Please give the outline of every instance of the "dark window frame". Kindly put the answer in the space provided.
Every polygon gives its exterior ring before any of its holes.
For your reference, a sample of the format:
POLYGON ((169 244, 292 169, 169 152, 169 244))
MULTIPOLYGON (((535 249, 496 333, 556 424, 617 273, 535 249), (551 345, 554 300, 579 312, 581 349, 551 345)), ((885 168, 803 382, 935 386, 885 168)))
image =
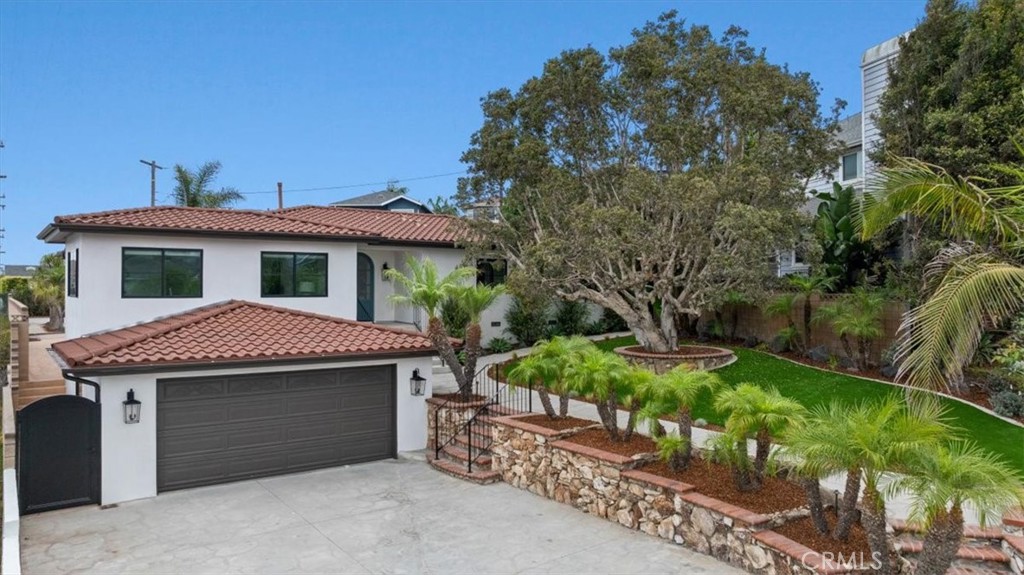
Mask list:
POLYGON ((508 264, 507 259, 501 258, 477 258, 476 263, 477 274, 476 281, 476 285, 494 286, 506 284, 508 273, 508 264), (503 262, 502 272, 498 272, 495 266, 497 262, 503 262), (482 264, 486 264, 490 271, 481 268, 482 264))
POLYGON ((77 298, 79 294, 80 277, 79 276, 79 250, 77 247, 74 252, 66 251, 66 278, 67 282, 66 289, 66 293, 67 297, 73 297, 77 298))
POLYGON ((322 298, 329 297, 329 254, 325 252, 298 252, 276 251, 260 251, 260 298, 322 298), (292 295, 268 294, 264 292, 263 280, 264 270, 264 256, 268 255, 279 256, 285 255, 291 256, 292 278, 292 295), (323 284, 324 288, 322 294, 298 294, 298 276, 296 272, 296 263, 299 256, 322 256, 324 259, 324 279, 323 284))
POLYGON ((203 298, 205 269, 204 250, 196 248, 162 248, 127 246, 123 246, 121 250, 121 299, 194 299, 203 298), (128 295, 125 290, 125 272, 124 265, 125 253, 130 250, 159 252, 161 267, 160 271, 161 283, 161 295, 128 295), (163 295, 166 290, 166 255, 167 251, 184 251, 199 252, 199 286, 198 295, 163 295))

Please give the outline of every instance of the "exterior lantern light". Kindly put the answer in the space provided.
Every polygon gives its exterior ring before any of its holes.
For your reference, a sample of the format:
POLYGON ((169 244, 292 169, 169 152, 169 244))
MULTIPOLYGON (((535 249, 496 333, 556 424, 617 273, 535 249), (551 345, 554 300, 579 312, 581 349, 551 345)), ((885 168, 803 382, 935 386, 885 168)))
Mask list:
POLYGON ((385 281, 390 281, 390 279, 387 275, 387 272, 391 269, 388 263, 384 262, 382 266, 382 279, 385 281))
POLYGON ((127 398, 123 403, 124 419, 124 423, 129 424, 135 424, 140 422, 141 410, 141 401, 135 399, 134 389, 130 389, 127 394, 127 398))
POLYGON ((414 396, 423 396, 425 393, 425 388, 426 378, 422 377, 418 368, 415 368, 410 379, 410 393, 414 396))

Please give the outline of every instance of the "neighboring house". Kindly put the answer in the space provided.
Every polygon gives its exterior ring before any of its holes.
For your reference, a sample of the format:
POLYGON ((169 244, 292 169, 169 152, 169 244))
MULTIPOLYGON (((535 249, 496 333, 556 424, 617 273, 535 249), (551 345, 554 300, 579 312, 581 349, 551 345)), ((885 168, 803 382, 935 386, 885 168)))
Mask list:
POLYGON ((375 192, 332 203, 331 206, 354 208, 382 210, 401 212, 424 213, 433 213, 426 205, 405 195, 403 189, 395 188, 375 192))
POLYGON ((38 268, 38 265, 22 265, 8 264, 3 266, 3 271, 0 275, 12 277, 33 277, 38 268))
MULTIPOLYGON (((869 157, 882 140, 875 118, 880 108, 880 99, 888 84, 889 67, 898 54, 901 35, 866 50, 861 57, 862 111, 841 120, 837 137, 843 147, 837 170, 830 174, 817 176, 809 181, 807 187, 808 194, 831 190, 833 181, 845 186, 852 186, 860 193, 877 177, 878 167, 869 157)), ((793 274, 806 275, 809 271, 809 265, 802 261, 799 254, 794 250, 779 252, 778 276, 793 274)), ((815 214, 820 200, 811 197, 802 210, 811 215, 815 214)))
MULTIPOLYGON (((277 211, 227 210, 163 206, 56 217, 38 236, 48 243, 62 243, 77 280, 66 296, 67 341, 52 346, 64 372, 68 392, 100 401, 100 445, 96 475, 102 478, 96 502, 111 504, 179 488, 390 457, 398 451, 423 449, 426 444, 425 398, 410 395, 411 378, 431 376, 433 349, 420 330, 426 321, 418 311, 389 302, 397 286, 381 276, 384 269, 404 269, 406 258, 432 258, 444 275, 463 263, 464 251, 456 246, 458 220, 452 216, 309 205, 277 211), (139 425, 125 424, 121 408, 130 395, 143 404, 139 425)), ((480 282, 503 282, 503 261, 480 260, 480 282)), ((483 341, 502 333, 501 321, 487 315, 483 341)), ((493 316, 501 318, 505 305, 501 302, 493 316)))

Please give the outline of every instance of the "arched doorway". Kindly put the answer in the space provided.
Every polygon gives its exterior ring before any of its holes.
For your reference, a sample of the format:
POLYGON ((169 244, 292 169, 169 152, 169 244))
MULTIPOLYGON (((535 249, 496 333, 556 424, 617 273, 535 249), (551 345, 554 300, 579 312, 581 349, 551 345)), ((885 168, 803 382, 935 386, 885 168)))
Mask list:
POLYGON ((374 321, 374 297, 375 293, 374 278, 374 264, 372 259, 364 253, 357 253, 357 289, 356 293, 357 303, 357 321, 366 321, 370 322, 374 321))

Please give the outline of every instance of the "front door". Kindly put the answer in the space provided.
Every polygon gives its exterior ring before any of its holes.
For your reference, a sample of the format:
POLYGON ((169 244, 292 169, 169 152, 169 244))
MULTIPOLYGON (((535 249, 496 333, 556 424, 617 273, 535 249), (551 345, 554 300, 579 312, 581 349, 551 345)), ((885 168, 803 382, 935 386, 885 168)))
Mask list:
POLYGON ((364 253, 358 253, 357 258, 357 320, 370 322, 374 321, 374 265, 372 259, 364 253))

